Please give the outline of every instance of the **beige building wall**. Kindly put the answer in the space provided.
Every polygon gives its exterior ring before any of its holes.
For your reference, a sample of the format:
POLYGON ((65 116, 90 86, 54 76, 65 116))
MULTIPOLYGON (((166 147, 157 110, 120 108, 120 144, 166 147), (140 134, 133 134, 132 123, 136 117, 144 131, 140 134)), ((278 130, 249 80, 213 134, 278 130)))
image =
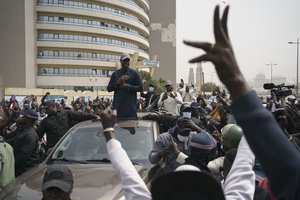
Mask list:
POLYGON ((25 0, 25 3, 26 2, 24 6, 25 12, 25 16, 23 20, 25 20, 25 87, 28 88, 32 88, 36 87, 36 77, 37 73, 36 62, 36 54, 37 56, 36 49, 36 30, 35 25, 36 21, 35 6, 35 0, 25 0))
POLYGON ((0 25, 1 29, 0 34, 0 73, 2 77, 2 87, 26 87, 26 76, 24 76, 26 72, 26 56, 25 51, 26 47, 25 36, 25 22, 24 24, 25 16, 25 12, 24 5, 25 1, 21 0, 0 0, 0 25))
POLYGON ((160 63, 160 67, 154 71, 154 78, 160 78, 173 81, 174 85, 176 82, 176 0, 150 0, 150 9, 149 13, 150 21, 150 35, 149 39, 150 45, 150 57, 157 55, 157 59, 158 59, 160 63))

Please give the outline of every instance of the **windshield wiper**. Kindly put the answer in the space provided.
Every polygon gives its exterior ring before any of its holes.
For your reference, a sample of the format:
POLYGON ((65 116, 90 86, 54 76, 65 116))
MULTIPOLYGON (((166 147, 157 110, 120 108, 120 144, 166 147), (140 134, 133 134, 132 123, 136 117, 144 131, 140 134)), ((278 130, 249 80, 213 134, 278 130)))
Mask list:
POLYGON ((99 162, 110 163, 111 162, 108 158, 105 158, 101 159, 96 159, 84 160, 87 162, 99 162))
POLYGON ((78 163, 87 164, 88 162, 81 160, 77 160, 65 158, 60 158, 58 159, 52 159, 52 161, 61 161, 73 163, 78 163))

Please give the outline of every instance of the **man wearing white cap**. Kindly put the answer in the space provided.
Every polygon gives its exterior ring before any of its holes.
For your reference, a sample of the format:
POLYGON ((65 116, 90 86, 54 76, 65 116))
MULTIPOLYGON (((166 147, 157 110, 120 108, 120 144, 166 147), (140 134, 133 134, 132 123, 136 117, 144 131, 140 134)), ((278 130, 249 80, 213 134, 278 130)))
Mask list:
POLYGON ((141 77, 138 71, 134 70, 129 67, 130 61, 131 59, 128 53, 123 53, 120 58, 122 68, 114 72, 111 77, 109 83, 107 87, 108 92, 114 91, 113 108, 117 110, 118 118, 132 118, 137 117, 137 92, 143 92, 143 86, 141 77))
POLYGON ((173 83, 169 80, 167 80, 165 84, 166 90, 166 92, 162 93, 160 96, 160 98, 157 104, 158 106, 158 108, 162 108, 175 115, 179 115, 179 110, 177 105, 183 103, 181 95, 178 92, 174 91, 173 90, 173 83))

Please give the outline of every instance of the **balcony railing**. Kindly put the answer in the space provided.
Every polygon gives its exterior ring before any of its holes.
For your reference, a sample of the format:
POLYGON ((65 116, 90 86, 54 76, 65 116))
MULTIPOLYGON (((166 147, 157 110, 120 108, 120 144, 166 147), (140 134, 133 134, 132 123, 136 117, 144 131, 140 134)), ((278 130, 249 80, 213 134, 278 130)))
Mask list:
MULTIPOLYGON (((99 12, 106 13, 122 17, 135 21, 143 25, 145 24, 137 17, 131 14, 129 14, 123 11, 121 11, 117 9, 112 8, 89 3, 85 3, 70 1, 59 1, 55 2, 55 1, 42 0, 38 0, 36 5, 51 6, 64 7, 80 9, 87 10, 95 11, 99 12)), ((132 4, 131 3, 125 0, 124 2, 128 3, 132 4)))
MULTIPOLYGON (((51 21, 42 19, 38 19, 37 22, 39 23, 56 24, 68 25, 81 26, 97 28, 105 30, 108 30, 120 32, 136 36, 137 37, 141 38, 145 40, 148 40, 145 37, 137 33, 132 32, 120 29, 114 28, 112 28, 96 24, 92 24, 92 21, 91 24, 88 24, 88 22, 80 23, 71 22, 59 21, 51 21)), ((88 20, 84 20, 82 21, 86 21, 88 20)))
POLYGON ((48 41, 65 42, 74 42, 79 43, 92 44, 101 45, 99 44, 105 45, 117 47, 126 48, 126 49, 130 49, 141 52, 147 54, 149 53, 139 48, 134 47, 127 45, 121 45, 109 43, 108 42, 92 41, 78 40, 72 39, 74 40, 68 39, 60 39, 50 38, 38 37, 38 41, 48 41))

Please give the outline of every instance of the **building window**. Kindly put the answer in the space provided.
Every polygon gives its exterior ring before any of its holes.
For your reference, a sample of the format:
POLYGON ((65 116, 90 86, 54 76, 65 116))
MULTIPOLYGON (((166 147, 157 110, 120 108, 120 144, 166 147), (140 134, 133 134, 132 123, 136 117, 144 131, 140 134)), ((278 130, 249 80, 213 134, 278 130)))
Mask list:
POLYGON ((54 21, 54 17, 52 16, 48 16, 48 21, 54 21))
POLYGON ((58 3, 59 4, 64 4, 64 0, 59 0, 58 3))
POLYGON ((63 22, 64 21, 64 17, 59 17, 59 22, 63 22))
POLYGON ((59 51, 54 51, 54 57, 58 57, 59 55, 59 51))
POLYGON ((54 68, 54 74, 59 74, 59 68, 54 68))

